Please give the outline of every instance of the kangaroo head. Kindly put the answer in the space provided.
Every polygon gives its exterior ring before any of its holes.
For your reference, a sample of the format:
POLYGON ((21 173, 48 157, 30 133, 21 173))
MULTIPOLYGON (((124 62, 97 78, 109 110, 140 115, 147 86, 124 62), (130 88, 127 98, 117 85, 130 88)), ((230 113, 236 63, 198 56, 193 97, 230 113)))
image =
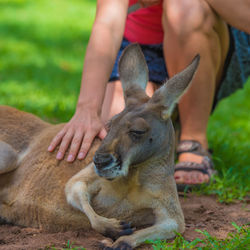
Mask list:
POLYGON ((199 60, 199 55, 197 55, 188 67, 173 77, 157 90, 151 98, 146 95, 145 90, 148 79, 148 71, 146 62, 138 44, 132 44, 126 48, 120 60, 119 65, 120 78, 122 83, 125 101, 125 109, 120 113, 112 118, 108 125, 108 133, 98 150, 96 152, 94 158, 95 169, 98 175, 110 180, 119 177, 127 175, 130 167, 138 167, 142 164, 151 159, 158 159, 168 154, 173 151, 173 144, 174 132, 170 117, 177 102, 188 87, 198 66, 199 60))

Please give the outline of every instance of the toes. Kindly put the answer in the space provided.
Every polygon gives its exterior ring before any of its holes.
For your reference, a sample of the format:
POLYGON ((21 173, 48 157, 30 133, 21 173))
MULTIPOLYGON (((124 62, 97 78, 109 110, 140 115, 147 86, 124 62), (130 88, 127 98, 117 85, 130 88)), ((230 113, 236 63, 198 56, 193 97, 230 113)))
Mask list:
POLYGON ((123 221, 121 222, 120 223, 121 227, 122 225, 122 229, 127 229, 131 228, 131 223, 129 223, 131 222, 127 223, 123 221))
POLYGON ((199 184, 201 184, 205 181, 204 178, 204 177, 208 176, 201 173, 197 173, 197 178, 196 178, 199 184))
POLYGON ((121 232, 119 232, 114 229, 106 229, 104 233, 103 234, 103 235, 112 239, 112 240, 116 240, 119 236, 119 233, 121 232))
POLYGON ((209 176, 206 174, 201 173, 197 171, 193 171, 191 172, 192 178, 191 176, 192 182, 192 184, 200 184, 207 183, 209 180, 209 176))
POLYGON ((183 171, 183 174, 182 183, 187 184, 192 184, 191 179, 190 172, 187 172, 183 171))
POLYGON ((135 228, 129 228, 127 229, 126 229, 120 232, 119 235, 119 236, 128 235, 132 234, 135 230, 135 228))
POLYGON ((188 184, 193 185, 197 184, 208 183, 209 181, 209 176, 198 171, 189 171, 191 172, 183 171, 176 171, 174 175, 176 183, 179 184, 188 184))
POLYGON ((189 172, 187 177, 184 181, 184 183, 191 184, 193 185, 207 183, 209 180, 209 176, 206 174, 201 173, 197 171, 192 171, 190 172, 189 172))
POLYGON ((176 183, 184 183, 186 178, 187 173, 184 171, 176 171, 174 175, 174 177, 176 181, 176 183))
POLYGON ((204 174, 198 172, 196 175, 196 179, 199 184, 203 183, 203 176, 204 174))
POLYGON ((191 171, 190 174, 190 178, 191 184, 199 184, 200 183, 199 178, 198 179, 199 173, 196 171, 191 171))
POLYGON ((131 223, 121 222, 120 222, 118 227, 117 228, 115 227, 107 229, 106 230, 104 234, 104 236, 108 237, 114 240, 124 235, 128 235, 132 234, 135 230, 135 228, 131 228, 131 223))

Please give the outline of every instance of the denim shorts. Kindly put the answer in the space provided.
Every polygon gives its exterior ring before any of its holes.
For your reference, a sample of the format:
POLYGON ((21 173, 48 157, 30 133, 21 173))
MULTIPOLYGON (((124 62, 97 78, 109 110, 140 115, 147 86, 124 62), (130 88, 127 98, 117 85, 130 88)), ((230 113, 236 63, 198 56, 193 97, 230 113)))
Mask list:
MULTIPOLYGON (((157 84, 162 84, 167 78, 168 80, 168 74, 166 68, 163 52, 163 49, 162 44, 157 44, 155 45, 140 45, 141 48, 143 53, 146 60, 149 71, 149 81, 153 82, 157 84)), ((113 70, 110 77, 110 81, 114 81, 119 79, 119 75, 118 68, 119 59, 123 51, 130 43, 129 41, 124 38, 121 45, 113 70)))
POLYGON ((224 74, 222 78, 220 86, 216 96, 216 102, 217 102, 233 93, 238 89, 243 87, 247 80, 250 75, 250 35, 244 32, 231 27, 229 27, 230 35, 230 47, 226 62, 224 68, 224 74))
MULTIPOLYGON (((224 67, 224 71, 219 89, 216 94, 214 102, 214 107, 222 99, 228 96, 234 92, 238 89, 243 87, 247 80, 250 75, 250 35, 246 33, 231 27, 229 27, 230 39, 230 46, 229 50, 224 67)), ((153 82, 160 85, 165 82, 168 78, 168 74, 164 59, 163 50, 162 44, 156 44, 154 45, 140 45, 148 66, 149 72, 149 81, 153 82)), ((110 81, 114 81, 119 79, 118 66, 119 59, 122 53, 126 46, 127 46, 131 43, 124 38, 121 45, 117 58, 110 77, 110 81)))

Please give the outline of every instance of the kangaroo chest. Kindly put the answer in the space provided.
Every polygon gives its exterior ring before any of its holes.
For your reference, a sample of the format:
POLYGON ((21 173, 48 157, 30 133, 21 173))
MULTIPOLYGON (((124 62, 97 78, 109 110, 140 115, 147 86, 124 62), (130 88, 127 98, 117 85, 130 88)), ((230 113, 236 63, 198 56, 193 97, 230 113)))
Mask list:
POLYGON ((134 184, 127 185, 123 185, 123 182, 119 185, 112 185, 107 182, 102 186, 97 194, 92 198, 91 203, 97 213, 104 216, 111 217, 120 217, 125 215, 125 217, 131 217, 136 211, 140 211, 143 207, 143 209, 150 207, 150 203, 152 202, 152 197, 146 190, 143 186, 134 184))

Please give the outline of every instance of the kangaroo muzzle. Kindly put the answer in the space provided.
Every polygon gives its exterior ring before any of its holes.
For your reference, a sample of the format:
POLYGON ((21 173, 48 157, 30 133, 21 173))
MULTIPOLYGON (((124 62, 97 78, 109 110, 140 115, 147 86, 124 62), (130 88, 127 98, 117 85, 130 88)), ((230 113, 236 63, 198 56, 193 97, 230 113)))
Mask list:
POLYGON ((116 177, 118 173, 119 172, 120 172, 122 164, 120 159, 116 157, 112 154, 108 153, 99 153, 97 152, 94 157, 93 160, 93 161, 95 165, 95 170, 97 174, 101 177, 107 178, 108 179, 112 179, 116 177))

